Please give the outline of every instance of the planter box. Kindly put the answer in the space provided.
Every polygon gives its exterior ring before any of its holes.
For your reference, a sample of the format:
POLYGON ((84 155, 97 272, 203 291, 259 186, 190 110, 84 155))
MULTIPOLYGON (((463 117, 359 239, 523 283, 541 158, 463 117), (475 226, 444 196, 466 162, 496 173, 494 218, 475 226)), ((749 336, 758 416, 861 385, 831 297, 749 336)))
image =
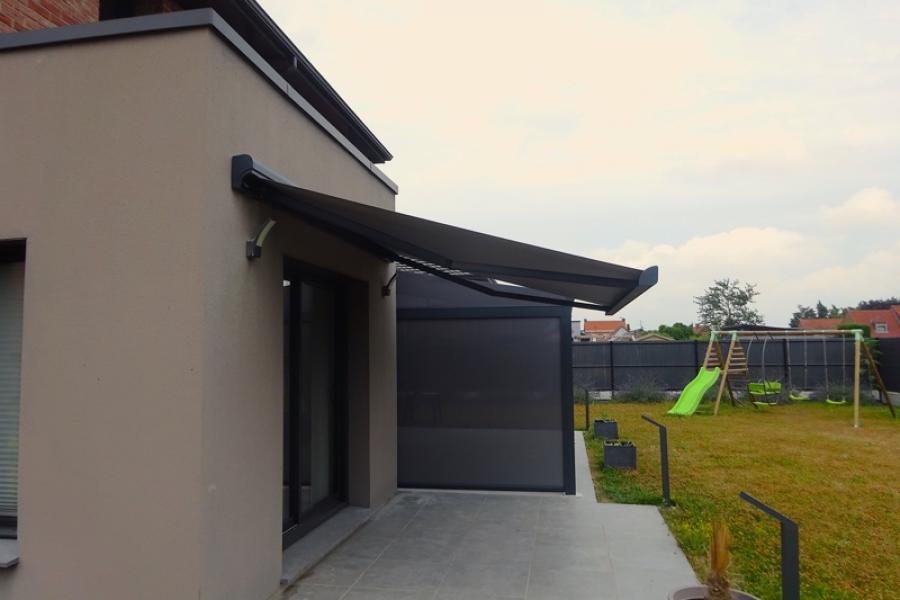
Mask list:
POLYGON ((596 419, 593 424, 594 428, 594 438, 618 439, 618 432, 617 421, 604 419, 596 419))
POLYGON ((636 469, 636 448, 632 442, 616 440, 617 441, 608 440, 604 442, 604 466, 613 468, 632 469, 636 469))

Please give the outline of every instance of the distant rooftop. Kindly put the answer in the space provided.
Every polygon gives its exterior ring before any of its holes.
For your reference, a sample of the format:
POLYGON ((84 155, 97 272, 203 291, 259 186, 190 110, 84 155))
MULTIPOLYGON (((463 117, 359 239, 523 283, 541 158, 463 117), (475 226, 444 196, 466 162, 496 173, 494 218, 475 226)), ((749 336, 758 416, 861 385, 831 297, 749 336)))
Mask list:
POLYGON ((625 319, 611 320, 589 320, 585 319, 583 331, 588 332, 612 332, 620 329, 624 329, 628 330, 628 326, 625 319))

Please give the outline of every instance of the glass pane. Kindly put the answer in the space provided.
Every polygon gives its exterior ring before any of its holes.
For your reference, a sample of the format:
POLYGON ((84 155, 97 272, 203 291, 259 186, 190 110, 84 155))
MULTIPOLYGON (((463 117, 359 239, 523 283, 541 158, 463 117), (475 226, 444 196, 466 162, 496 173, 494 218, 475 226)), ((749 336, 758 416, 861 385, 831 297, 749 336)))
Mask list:
POLYGON ((329 288, 302 283, 302 306, 301 361, 300 373, 302 384, 301 407, 302 473, 301 512, 305 512, 333 494, 334 398, 334 337, 335 329, 334 292, 329 288))

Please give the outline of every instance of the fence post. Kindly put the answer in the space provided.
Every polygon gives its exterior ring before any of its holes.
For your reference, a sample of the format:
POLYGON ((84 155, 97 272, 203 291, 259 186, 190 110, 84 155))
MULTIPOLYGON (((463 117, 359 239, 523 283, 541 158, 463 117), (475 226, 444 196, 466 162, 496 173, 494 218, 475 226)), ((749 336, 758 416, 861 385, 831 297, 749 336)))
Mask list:
POLYGON ((788 340, 785 336, 782 340, 782 351, 784 375, 784 381, 786 382, 789 394, 793 391, 791 372, 790 363, 788 359, 789 355, 788 340))
POLYGON ((799 585, 799 531, 797 523, 754 497, 742 491, 740 494, 740 498, 779 521, 781 538, 781 567, 782 589, 782 600, 800 600, 799 585))
POLYGON ((590 401, 589 390, 584 386, 585 400, 585 431, 588 431, 590 426, 590 401))
POLYGON ((614 398, 615 386, 615 373, 614 354, 613 350, 614 346, 614 342, 607 342, 609 345, 609 355, 610 387, 610 399, 613 400, 614 398))

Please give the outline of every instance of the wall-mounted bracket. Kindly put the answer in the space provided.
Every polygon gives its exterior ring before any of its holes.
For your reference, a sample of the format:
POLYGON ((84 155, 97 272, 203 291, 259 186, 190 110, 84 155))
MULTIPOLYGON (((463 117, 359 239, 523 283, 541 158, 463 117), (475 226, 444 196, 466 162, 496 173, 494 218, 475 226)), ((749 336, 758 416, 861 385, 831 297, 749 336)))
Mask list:
POLYGON ((274 219, 269 218, 261 227, 254 237, 251 239, 246 241, 246 257, 249 259, 253 259, 260 258, 262 254, 262 246, 264 243, 266 238, 276 223, 274 219))
POLYGON ((382 288, 382 297, 389 297, 391 294, 391 286, 395 281, 397 277, 397 272, 396 269, 394 273, 391 277, 382 288))

